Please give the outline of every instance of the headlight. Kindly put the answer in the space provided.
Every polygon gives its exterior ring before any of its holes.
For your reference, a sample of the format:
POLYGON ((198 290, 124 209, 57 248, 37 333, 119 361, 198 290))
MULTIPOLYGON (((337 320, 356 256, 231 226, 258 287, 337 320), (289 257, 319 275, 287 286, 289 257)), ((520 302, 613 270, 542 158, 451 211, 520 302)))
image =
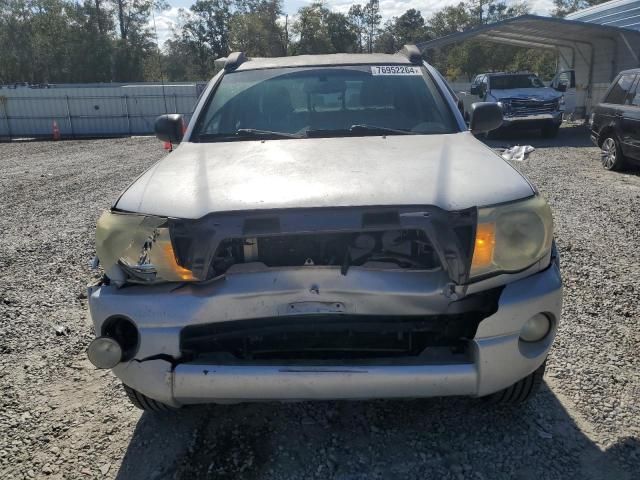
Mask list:
POLYGON ((521 271, 532 265, 549 253, 552 245, 553 227, 551 211, 546 201, 540 195, 527 200, 500 206, 479 209, 474 250, 471 268, 470 277, 477 277, 495 273, 521 271))
POLYGON ((150 283, 178 281, 191 281, 195 280, 191 271, 180 266, 177 262, 170 237, 167 219, 160 217, 121 213, 106 211, 98 221, 96 232, 96 253, 107 275, 112 278, 118 277, 120 271, 124 271, 128 280, 137 283, 150 283))

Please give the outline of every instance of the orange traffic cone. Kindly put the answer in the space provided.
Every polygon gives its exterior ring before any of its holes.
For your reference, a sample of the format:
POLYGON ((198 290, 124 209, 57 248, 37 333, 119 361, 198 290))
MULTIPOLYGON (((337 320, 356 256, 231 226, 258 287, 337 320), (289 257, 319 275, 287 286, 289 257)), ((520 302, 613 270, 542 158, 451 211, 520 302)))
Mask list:
POLYGON ((58 126, 57 121, 54 120, 52 126, 52 139, 55 141, 57 141, 61 139, 61 137, 60 130, 58 126))

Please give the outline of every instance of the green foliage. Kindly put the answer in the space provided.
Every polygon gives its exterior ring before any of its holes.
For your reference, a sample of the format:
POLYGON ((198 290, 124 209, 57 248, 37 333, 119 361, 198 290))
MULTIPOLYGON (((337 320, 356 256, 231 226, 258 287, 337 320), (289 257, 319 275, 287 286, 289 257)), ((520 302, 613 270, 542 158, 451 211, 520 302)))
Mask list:
POLYGON ((351 52, 356 52, 360 50, 356 31, 346 15, 330 11, 322 2, 315 2, 308 6, 303 7, 299 10, 296 22, 292 26, 292 32, 296 39, 291 45, 291 53, 296 54, 305 54, 351 52))
POLYGON ((563 17, 569 14, 579 10, 603 3, 610 0, 554 0, 555 10, 553 11, 553 15, 559 17, 563 17))
POLYGON ((232 51, 243 51, 251 56, 280 56, 286 53, 287 38, 285 30, 279 20, 282 14, 282 0, 197 0, 189 9, 180 11, 178 27, 174 30, 173 37, 165 43, 165 52, 167 76, 169 80, 206 79, 214 73, 214 60, 227 55, 232 51))
POLYGON ((335 52, 347 52, 352 53, 358 51, 357 38, 357 34, 347 16, 341 13, 329 12, 326 18, 329 39, 335 52))
POLYGON ((292 47, 292 53, 297 54, 330 53, 335 53, 329 34, 327 18, 330 10, 319 2, 315 2, 308 6, 300 8, 297 21, 292 25, 292 32, 296 35, 298 39, 292 47))
MULTIPOLYGON (((159 52, 153 30, 153 13, 168 7, 164 0, 0 0, 0 83, 26 82, 94 82, 156 80, 203 80, 211 77, 215 71, 214 60, 239 49, 251 56, 270 56, 348 52, 396 52, 404 45, 458 32, 528 12, 527 4, 502 0, 470 0, 442 8, 426 20, 416 8, 382 23, 378 0, 366 0, 352 4, 347 14, 330 10, 325 3, 317 1, 300 8, 292 25, 283 17, 282 0, 198 0, 188 9, 181 9, 171 37, 159 52)), ((429 60, 451 79, 469 78, 482 71, 529 69, 548 77, 555 69, 555 55, 551 52, 473 41, 467 41, 430 53, 429 60)), ((601 0, 554 0, 558 11, 566 12, 601 0)))
POLYGON ((147 26, 153 10, 162 10, 168 6, 160 0, 112 0, 117 19, 117 27, 118 38, 114 41, 115 45, 113 59, 113 80, 121 82, 130 81, 145 81, 145 59, 158 54, 152 33, 147 26))
POLYGON ((0 0, 0 83, 28 82, 33 83, 98 82, 145 80, 145 60, 157 52, 147 25, 152 9, 164 7, 150 0, 86 0, 79 2, 68 0, 0 0))
POLYGON ((459 4, 446 7, 435 13, 429 20, 429 29, 434 38, 464 31, 476 26, 473 20, 468 7, 465 3, 461 2, 459 4))
POLYGON ((412 44, 427 40, 431 38, 431 34, 428 29, 424 19, 419 11, 413 9, 409 9, 402 15, 387 22, 375 42, 375 50, 386 53, 394 53, 401 49, 405 44, 412 44))
POLYGON ((356 35, 356 43, 355 52, 360 53, 364 51, 366 31, 367 26, 365 13, 363 5, 358 4, 354 4, 350 7, 347 18, 356 35))
POLYGON ((180 9, 178 20, 179 24, 174 33, 173 38, 165 43, 167 62, 167 72, 169 80, 190 78, 182 75, 192 75, 201 79, 211 76, 214 70, 214 60, 219 57, 227 55, 229 51, 229 28, 232 17, 232 0, 198 0, 187 10, 180 9))
POLYGON ((373 52, 375 39, 379 32, 379 28, 382 17, 380 16, 379 0, 369 0, 364 6, 363 11, 366 29, 367 48, 369 53, 373 52))
POLYGON ((263 0, 245 4, 243 9, 236 11, 230 21, 230 51, 243 51, 250 56, 261 56, 268 57, 285 55, 287 42, 284 29, 278 22, 279 18, 282 13, 281 1, 267 1, 263 0))

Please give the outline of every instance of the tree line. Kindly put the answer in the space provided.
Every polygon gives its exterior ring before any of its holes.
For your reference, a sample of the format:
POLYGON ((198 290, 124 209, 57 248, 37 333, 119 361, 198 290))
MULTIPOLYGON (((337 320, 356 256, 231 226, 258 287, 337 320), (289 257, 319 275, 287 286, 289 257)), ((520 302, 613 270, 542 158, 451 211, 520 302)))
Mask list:
MULTIPOLYGON (((352 5, 347 14, 333 11, 321 1, 302 7, 291 19, 284 14, 282 0, 197 0, 189 9, 180 9, 177 23, 165 44, 159 47, 154 29, 155 15, 170 7, 164 0, 0 0, 0 85, 18 82, 51 83, 206 80, 214 73, 214 60, 239 49, 251 56, 270 56, 346 52, 396 52, 405 44, 423 41, 526 13, 530 10, 525 2, 498 0, 468 0, 443 8, 427 18, 414 8, 383 23, 378 0, 368 0, 352 5)), ((547 77, 555 68, 554 52, 468 41, 433 52, 428 59, 450 78, 470 78, 474 73, 490 70, 533 70, 547 77)), ((560 16, 603 0, 555 0, 555 14, 560 16)))

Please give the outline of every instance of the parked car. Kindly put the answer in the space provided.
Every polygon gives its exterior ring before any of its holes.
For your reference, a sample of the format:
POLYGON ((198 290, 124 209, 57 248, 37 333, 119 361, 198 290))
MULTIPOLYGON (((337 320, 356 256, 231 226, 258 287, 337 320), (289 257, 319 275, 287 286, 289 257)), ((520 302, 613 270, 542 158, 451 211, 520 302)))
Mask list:
POLYGON ((152 411, 209 402, 417 397, 467 395, 515 404, 532 396, 541 381, 546 359, 560 320, 562 288, 549 205, 525 177, 472 135, 500 127, 503 113, 496 103, 477 103, 470 112, 470 131, 440 75, 424 62, 416 46, 407 46, 398 54, 345 54, 253 59, 236 52, 228 57, 224 70, 213 78, 199 101, 183 137, 181 115, 164 115, 156 121, 157 138, 180 145, 133 182, 98 220, 95 249, 105 277, 88 291, 91 316, 97 336, 88 347, 89 360, 98 368, 111 368, 136 406, 152 411))
POLYGON ((503 128, 540 129, 544 137, 555 137, 558 133, 565 111, 565 101, 563 93, 571 88, 571 83, 557 83, 557 89, 546 86, 534 73, 485 73, 478 75, 473 79, 468 96, 464 98, 465 108, 477 101, 500 103, 504 114, 503 128))
POLYGON ((631 164, 640 164, 640 69, 622 71, 612 83, 604 97, 604 101, 595 107, 590 118, 592 142, 601 148, 602 165, 609 170, 621 170, 631 164))

